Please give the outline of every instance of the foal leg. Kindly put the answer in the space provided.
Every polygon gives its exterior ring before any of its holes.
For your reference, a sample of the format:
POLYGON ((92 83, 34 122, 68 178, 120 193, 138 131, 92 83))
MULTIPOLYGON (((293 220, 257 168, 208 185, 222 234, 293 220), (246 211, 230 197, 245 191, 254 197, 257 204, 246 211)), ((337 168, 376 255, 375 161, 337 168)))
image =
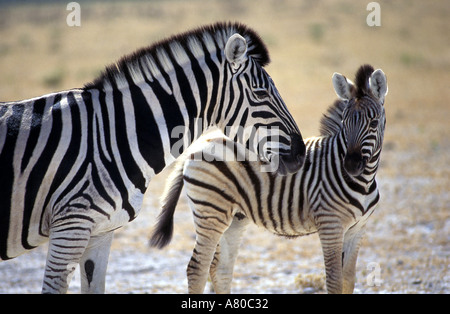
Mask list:
POLYGON ((204 229, 201 232, 197 231, 196 243, 193 252, 193 254, 187 268, 188 286, 188 292, 192 294, 199 294, 203 293, 208 277, 210 266, 212 261, 222 234, 219 230, 213 230, 209 229, 207 234, 204 229))
POLYGON ((326 282, 327 292, 330 294, 341 294, 343 290, 343 272, 342 263, 343 241, 343 231, 339 224, 330 222, 320 226, 318 231, 323 251, 326 274, 326 282))
POLYGON ((238 253, 239 248, 245 228, 248 224, 248 219, 244 218, 238 218, 235 216, 230 227, 225 232, 219 242, 210 270, 210 275, 213 285, 215 293, 222 293, 226 294, 230 293, 234 266, 238 253))
POLYGON ((206 203, 199 202, 189 197, 193 211, 196 231, 196 241, 192 257, 188 265, 187 271, 188 283, 188 289, 189 293, 203 293, 206 283, 213 258, 220 240, 224 232, 228 229, 232 222, 232 216, 225 213, 219 216, 216 210, 206 203))
POLYGON ((80 261, 81 283, 81 293, 85 294, 87 293, 91 294, 96 293, 104 293, 105 289, 105 278, 111 244, 113 237, 113 232, 109 232, 100 236, 92 236, 88 245, 80 261))
POLYGON ((359 228, 351 229, 347 231, 344 237, 343 252, 343 293, 349 294, 353 293, 355 282, 355 275, 356 263, 361 240, 363 236, 364 232, 364 226, 358 226, 359 228))

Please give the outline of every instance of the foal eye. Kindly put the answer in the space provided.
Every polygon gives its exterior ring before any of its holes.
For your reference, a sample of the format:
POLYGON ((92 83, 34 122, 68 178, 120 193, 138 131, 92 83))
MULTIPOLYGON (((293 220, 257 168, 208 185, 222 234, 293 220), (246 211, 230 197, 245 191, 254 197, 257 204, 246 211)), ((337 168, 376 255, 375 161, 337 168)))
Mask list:
POLYGON ((376 128, 378 125, 378 120, 372 120, 370 123, 370 127, 372 128, 376 128))
POLYGON ((261 100, 265 99, 269 97, 269 94, 267 90, 263 89, 258 89, 253 91, 257 98, 261 100))

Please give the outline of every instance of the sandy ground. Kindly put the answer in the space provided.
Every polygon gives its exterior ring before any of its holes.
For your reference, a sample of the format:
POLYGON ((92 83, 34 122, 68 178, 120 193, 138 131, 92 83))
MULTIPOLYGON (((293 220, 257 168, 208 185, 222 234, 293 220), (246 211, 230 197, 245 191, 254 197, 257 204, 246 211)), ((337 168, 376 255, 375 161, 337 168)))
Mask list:
MULTIPOLYGON (((82 10, 82 27, 72 28, 66 25, 66 2, 49 5, 0 6, 0 100, 13 100, 29 98, 56 90, 78 87, 93 79, 106 64, 115 60, 123 54, 167 36, 199 25, 220 20, 239 20, 255 28, 267 43, 273 60, 267 68, 306 138, 317 133, 320 116, 335 97, 331 84, 331 76, 336 70, 351 78, 360 64, 367 62, 383 69, 388 78, 389 92, 386 101, 387 123, 382 161, 378 176, 381 195, 380 205, 369 221, 358 259, 356 293, 449 293, 450 223, 450 130, 448 124, 450 113, 450 50, 449 31, 450 2, 444 0, 429 2, 417 1, 379 1, 381 10, 381 27, 368 27, 366 23, 367 10, 365 2, 343 1, 316 2, 288 0, 239 2, 235 1, 170 1, 95 3, 90 4, 80 1, 82 10)), ((142 211, 137 219, 115 233, 108 269, 106 291, 110 293, 182 293, 187 291, 186 268, 195 242, 191 214, 183 197, 176 213, 175 236, 169 247, 161 251, 148 248, 148 237, 158 211, 158 199, 168 171, 164 171, 150 184, 142 211)), ((324 274, 322 253, 317 235, 291 240, 278 237, 251 225, 247 231, 236 265, 232 293, 324 293, 324 274)), ((47 248, 45 245, 18 258, 0 264, 0 293, 40 293, 47 248)), ((76 273, 70 287, 70 293, 79 293, 79 274, 76 273)))

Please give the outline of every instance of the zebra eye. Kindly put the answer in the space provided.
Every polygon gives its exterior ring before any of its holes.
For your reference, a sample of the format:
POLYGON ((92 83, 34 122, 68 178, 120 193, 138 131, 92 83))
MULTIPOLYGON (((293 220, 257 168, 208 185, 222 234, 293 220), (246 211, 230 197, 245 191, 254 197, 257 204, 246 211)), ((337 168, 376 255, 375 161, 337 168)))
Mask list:
POLYGON ((265 89, 259 89, 257 90, 253 90, 253 92, 258 99, 263 100, 269 98, 269 94, 267 90, 265 89))
POLYGON ((370 123, 370 128, 376 128, 378 125, 378 120, 372 120, 370 123))

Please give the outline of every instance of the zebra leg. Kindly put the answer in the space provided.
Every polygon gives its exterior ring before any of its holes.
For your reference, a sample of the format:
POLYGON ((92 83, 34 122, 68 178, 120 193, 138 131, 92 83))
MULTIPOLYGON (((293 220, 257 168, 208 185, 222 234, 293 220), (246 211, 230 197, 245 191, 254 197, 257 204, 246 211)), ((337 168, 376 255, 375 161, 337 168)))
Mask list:
POLYGON ((188 286, 188 292, 196 294, 203 293, 208 277, 209 272, 213 258, 220 240, 224 232, 228 229, 232 222, 232 216, 225 215, 217 215, 217 210, 207 205, 200 205, 197 201, 198 206, 196 208, 194 200, 190 197, 191 203, 191 208, 193 208, 195 226, 196 228, 196 241, 192 256, 187 268, 188 286))
POLYGON ((355 277, 356 263, 361 240, 364 234, 364 228, 360 226, 359 230, 351 229, 347 231, 344 237, 343 252, 343 293, 349 294, 353 293, 355 282, 355 277))
POLYGON ((326 282, 327 292, 330 294, 341 294, 343 289, 343 274, 342 261, 343 239, 343 231, 339 223, 328 223, 319 227, 319 237, 321 242, 324 258, 326 274, 326 282))
POLYGON ((58 227, 51 228, 49 246, 43 282, 42 293, 66 293, 71 279, 76 268, 89 242, 91 231, 90 226, 86 226, 86 220, 78 222, 68 217, 67 222, 61 222, 58 227))
POLYGON ((188 283, 188 292, 191 294, 199 294, 203 293, 208 277, 209 270, 218 244, 222 235, 219 230, 210 230, 210 233, 201 233, 197 232, 196 242, 191 259, 188 265, 187 271, 188 283))
POLYGON ((91 237, 88 245, 80 261, 81 283, 81 293, 85 294, 100 293, 104 293, 105 289, 105 280, 108 261, 111 244, 113 237, 113 232, 110 232, 103 235, 91 237))
POLYGON ((248 219, 244 218, 238 218, 235 216, 231 225, 225 232, 219 242, 210 270, 210 276, 213 284, 214 290, 217 293, 229 294, 231 289, 231 284, 233 276, 233 270, 238 251, 245 228, 248 224, 248 219))

